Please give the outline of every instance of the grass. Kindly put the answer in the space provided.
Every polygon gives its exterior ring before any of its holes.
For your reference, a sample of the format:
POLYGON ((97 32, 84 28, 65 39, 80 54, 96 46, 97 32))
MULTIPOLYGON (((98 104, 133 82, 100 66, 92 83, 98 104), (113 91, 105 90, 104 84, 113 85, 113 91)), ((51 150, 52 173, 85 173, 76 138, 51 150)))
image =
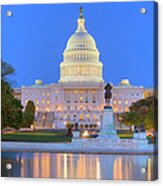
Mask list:
POLYGON ((118 136, 122 139, 129 139, 133 138, 133 133, 118 133, 118 136))
POLYGON ((1 140, 4 141, 18 141, 35 142, 69 142, 71 141, 71 137, 68 137, 66 134, 66 130, 59 130, 57 131, 38 131, 22 132, 18 132, 6 134, 2 134, 1 136, 1 140))
MULTIPOLYGON (((133 133, 118 133, 118 136, 122 139, 132 139, 133 137, 133 133)), ((151 136, 148 136, 147 138, 148 142, 153 144, 154 142, 155 144, 155 137, 151 136)))
MULTIPOLYGON (((64 142, 71 142, 71 137, 68 137, 66 134, 66 130, 57 130, 49 131, 41 130, 36 130, 38 131, 19 132, 10 133, 6 134, 1 134, 1 140, 4 141, 15 141, 32 142, 57 142, 55 143, 64 142)), ((118 136, 122 139, 132 139, 133 137, 133 133, 132 133, 126 132, 128 133, 118 133, 118 136)), ((155 143, 155 141, 154 137, 147 137, 149 143, 155 143)))

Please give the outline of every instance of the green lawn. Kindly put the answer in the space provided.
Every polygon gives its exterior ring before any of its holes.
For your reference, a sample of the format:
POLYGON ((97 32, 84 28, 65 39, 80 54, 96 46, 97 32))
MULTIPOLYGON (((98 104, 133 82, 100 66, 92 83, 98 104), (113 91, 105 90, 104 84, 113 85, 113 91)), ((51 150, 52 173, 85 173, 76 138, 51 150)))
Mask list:
POLYGON ((128 139, 133 138, 133 133, 119 133, 118 136, 122 139, 128 139))
POLYGON ((69 142, 71 141, 71 137, 66 136, 66 131, 64 130, 60 130, 56 131, 38 131, 22 132, 18 132, 7 134, 2 134, 1 137, 2 141, 19 141, 36 142, 69 142))
MULTIPOLYGON (((133 137, 133 133, 118 133, 118 136, 122 139, 132 139, 133 137)), ((155 143, 155 137, 149 136, 147 138, 149 143, 155 143)))
MULTIPOLYGON (((71 137, 69 137, 65 134, 67 133, 66 130, 58 130, 50 131, 36 130, 38 131, 22 132, 18 132, 6 134, 2 134, 1 137, 2 141, 18 141, 35 142, 71 142, 71 137)), ((133 138, 133 133, 129 133, 130 132, 126 133, 118 133, 118 136, 122 139, 129 139, 133 138)), ((148 137, 148 139, 150 143, 154 143, 154 141, 155 141, 153 137, 148 137)))

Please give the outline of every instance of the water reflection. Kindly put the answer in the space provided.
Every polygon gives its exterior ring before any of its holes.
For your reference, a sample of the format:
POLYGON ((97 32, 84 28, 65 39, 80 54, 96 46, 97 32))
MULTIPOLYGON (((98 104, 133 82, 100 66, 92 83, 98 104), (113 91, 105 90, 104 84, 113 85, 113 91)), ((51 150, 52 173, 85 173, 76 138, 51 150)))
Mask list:
POLYGON ((131 180, 155 180, 157 173, 157 156, 139 155, 106 155, 84 154, 64 154, 42 153, 22 153, 6 152, 2 152, 2 176, 8 177, 12 176, 13 177, 33 177, 38 178, 36 177, 53 178, 70 178, 93 179, 111 179, 120 180, 124 179, 131 180), (12 164, 12 170, 6 170, 6 166, 7 162, 12 164), (141 168, 145 168, 147 172, 143 173, 141 172, 141 168))

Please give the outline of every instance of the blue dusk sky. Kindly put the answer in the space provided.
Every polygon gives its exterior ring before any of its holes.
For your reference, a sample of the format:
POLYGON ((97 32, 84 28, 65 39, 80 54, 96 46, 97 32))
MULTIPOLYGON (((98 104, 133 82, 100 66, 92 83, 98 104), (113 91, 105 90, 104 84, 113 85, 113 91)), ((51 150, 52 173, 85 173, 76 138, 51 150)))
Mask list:
POLYGON ((133 85, 142 85, 146 87, 153 87, 153 57, 154 59, 153 50, 153 2, 139 2, 125 3, 119 2, 117 3, 97 3, 61 4, 27 5, 6 5, 2 6, 2 59, 10 64, 15 68, 16 72, 10 79, 16 82, 12 85, 15 87, 20 87, 23 85, 30 85, 34 84, 35 79, 42 79, 44 83, 51 83, 58 82, 60 75, 60 70, 59 66, 63 59, 63 55, 62 55, 69 37, 75 32, 77 25, 77 19, 79 16, 79 9, 82 4, 83 8, 83 14, 86 21, 86 29, 94 38, 100 53, 100 59, 103 64, 103 75, 105 82, 111 82, 117 86, 122 78, 128 78, 133 85), (143 7, 147 9, 146 14, 141 14, 139 9, 143 7), (6 13, 9 9, 12 13, 12 16, 7 18, 6 13))

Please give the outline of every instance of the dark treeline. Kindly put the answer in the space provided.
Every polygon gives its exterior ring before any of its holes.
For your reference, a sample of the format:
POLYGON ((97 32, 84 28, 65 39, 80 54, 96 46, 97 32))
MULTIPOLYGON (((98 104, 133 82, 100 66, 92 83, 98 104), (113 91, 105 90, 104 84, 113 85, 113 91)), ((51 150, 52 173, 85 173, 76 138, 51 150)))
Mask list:
POLYGON ((21 105, 21 101, 15 98, 14 95, 14 91, 7 77, 13 74, 14 74, 15 70, 12 66, 2 60, 1 61, 1 129, 7 128, 8 127, 16 129, 16 130, 22 127, 30 127, 32 123, 33 125, 34 120, 35 108, 34 104, 32 101, 28 101, 28 102, 24 111, 23 110, 23 106, 21 105))

